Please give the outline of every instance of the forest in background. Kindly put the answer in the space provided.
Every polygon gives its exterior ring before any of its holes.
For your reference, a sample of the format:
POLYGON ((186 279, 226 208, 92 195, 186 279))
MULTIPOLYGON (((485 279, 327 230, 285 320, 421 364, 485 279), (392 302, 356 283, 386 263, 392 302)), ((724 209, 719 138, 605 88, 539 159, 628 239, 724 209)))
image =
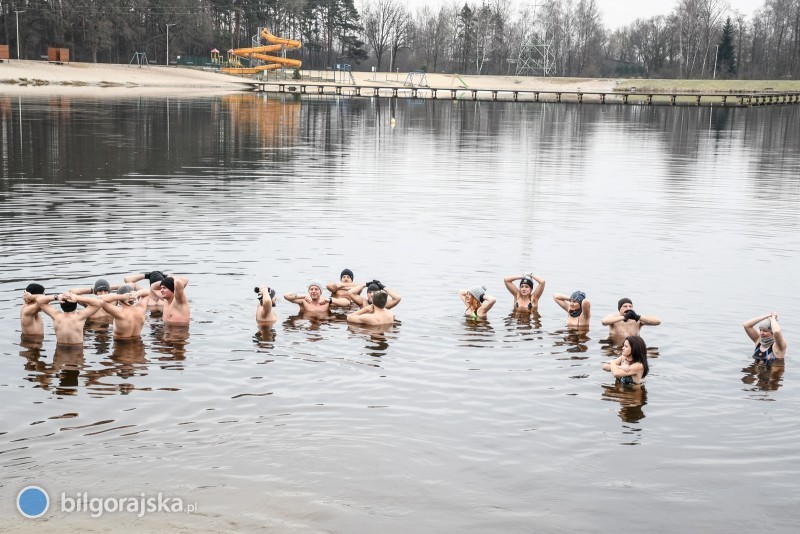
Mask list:
POLYGON ((177 56, 208 58, 210 50, 249 46, 260 27, 267 27, 276 35, 303 41, 303 48, 288 55, 303 60, 303 69, 324 69, 346 62, 355 70, 416 71, 469 74, 606 77, 776 79, 797 79, 800 75, 800 0, 764 0, 751 17, 731 9, 726 0, 679 0, 670 12, 637 21, 613 31, 604 26, 596 0, 540 0, 539 5, 502 0, 454 2, 411 10, 400 0, 171 0, 0 0, 0 44, 9 44, 14 59, 18 43, 22 59, 39 59, 52 46, 69 48, 74 61, 128 63, 136 52, 144 52, 151 63, 166 63, 166 33, 168 24, 170 61, 175 62, 177 56))

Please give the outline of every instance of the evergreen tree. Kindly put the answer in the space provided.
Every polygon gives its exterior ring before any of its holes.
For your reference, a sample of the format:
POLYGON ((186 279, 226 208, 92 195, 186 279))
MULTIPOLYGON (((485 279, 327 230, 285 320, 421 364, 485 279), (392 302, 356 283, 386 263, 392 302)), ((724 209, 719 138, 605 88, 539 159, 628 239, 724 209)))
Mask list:
POLYGON ((734 27, 730 18, 727 19, 723 27, 718 52, 718 63, 720 72, 723 77, 735 77, 737 70, 734 45, 733 39, 734 35, 734 27))

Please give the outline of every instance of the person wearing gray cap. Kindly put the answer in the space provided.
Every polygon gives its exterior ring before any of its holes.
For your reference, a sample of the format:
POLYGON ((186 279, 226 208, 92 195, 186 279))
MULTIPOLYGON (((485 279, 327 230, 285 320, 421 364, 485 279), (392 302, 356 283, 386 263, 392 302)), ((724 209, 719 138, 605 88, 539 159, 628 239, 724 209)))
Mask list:
POLYGON ((300 311, 304 313, 312 313, 317 315, 330 313, 330 306, 335 306, 346 307, 350 305, 350 300, 346 298, 330 297, 327 299, 322 299, 322 291, 324 287, 321 282, 316 281, 312 281, 308 286, 307 294, 287 293, 283 297, 288 301, 294 303, 300 306, 300 311))
POLYGON ((555 302, 563 309, 567 312, 566 326, 570 328, 575 328, 583 330, 588 329, 591 316, 591 302, 586 298, 586 294, 581 291, 575 291, 569 296, 557 293, 553 295, 555 302))
POLYGON ((150 288, 135 290, 133 286, 127 284, 118 288, 117 292, 101 296, 102 307, 114 320, 114 339, 129 339, 139 337, 144 324, 147 308, 147 297, 151 292, 150 288))
MULTIPOLYGON (((93 295, 101 299, 103 295, 107 295, 110 291, 118 289, 119 285, 110 285, 108 281, 104 279, 98 279, 95 283, 93 287, 81 287, 69 289, 69 293, 76 295, 93 295)), ((112 316, 107 313, 104 309, 100 308, 95 313, 87 318, 87 322, 94 323, 107 323, 112 320, 112 316)))
POLYGON ((743 323, 743 326, 748 336, 755 344, 755 349, 753 356, 755 363, 762 363, 768 366, 775 362, 784 360, 787 347, 787 343, 784 337, 775 312, 755 317, 743 323))
POLYGON ((486 292, 486 286, 475 286, 469 289, 463 289, 459 291, 459 295, 466 306, 464 316, 475 319, 480 318, 485 318, 490 310, 496 302, 496 298, 489 296, 486 292))

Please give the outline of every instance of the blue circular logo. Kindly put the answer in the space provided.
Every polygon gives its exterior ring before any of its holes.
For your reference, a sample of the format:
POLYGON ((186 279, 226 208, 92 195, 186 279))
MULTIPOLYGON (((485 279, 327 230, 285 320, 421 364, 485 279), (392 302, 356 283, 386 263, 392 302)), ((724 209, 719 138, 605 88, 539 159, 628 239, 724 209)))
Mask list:
POLYGON ((47 512, 50 503, 48 494, 41 488, 37 486, 28 486, 20 491, 17 497, 17 508, 22 515, 28 518, 39 518, 47 512))

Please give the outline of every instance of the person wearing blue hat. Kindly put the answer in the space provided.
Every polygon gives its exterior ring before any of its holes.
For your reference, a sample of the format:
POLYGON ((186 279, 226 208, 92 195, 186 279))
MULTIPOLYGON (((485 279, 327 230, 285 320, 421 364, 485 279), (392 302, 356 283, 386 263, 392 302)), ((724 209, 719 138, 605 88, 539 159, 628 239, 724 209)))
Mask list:
POLYGON ((581 291, 575 291, 569 296, 563 294, 557 293, 553 295, 555 302, 563 309, 567 312, 566 327, 581 329, 581 330, 588 329, 591 316, 591 302, 586 298, 586 294, 581 291))

